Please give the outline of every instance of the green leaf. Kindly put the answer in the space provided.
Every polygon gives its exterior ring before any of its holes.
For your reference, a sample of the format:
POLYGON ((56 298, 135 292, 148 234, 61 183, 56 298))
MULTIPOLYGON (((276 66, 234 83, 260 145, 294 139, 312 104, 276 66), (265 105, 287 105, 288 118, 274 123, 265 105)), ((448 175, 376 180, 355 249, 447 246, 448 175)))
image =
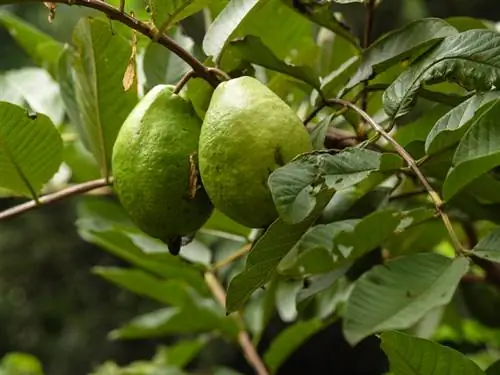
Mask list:
POLYGON ((204 337, 199 337, 192 340, 181 340, 176 342, 175 344, 168 347, 163 347, 158 350, 153 360, 154 363, 182 368, 188 365, 199 353, 205 346, 208 340, 204 337))
POLYGON ((153 20, 156 27, 162 31, 165 31, 180 21, 199 11, 215 2, 224 3, 224 0, 171 0, 167 1, 163 0, 148 0, 150 7, 153 20))
POLYGON ((250 12, 255 11, 264 5, 265 2, 261 0, 231 0, 210 26, 205 35, 203 42, 203 47, 204 51, 208 56, 212 56, 217 62, 223 50, 241 23, 250 12))
POLYGON ((336 34, 350 42, 353 45, 359 48, 359 43, 356 37, 352 34, 347 26, 337 19, 336 15, 331 11, 331 1, 312 2, 305 0, 300 0, 296 1, 290 0, 280 0, 300 14, 313 22, 330 30, 336 34))
POLYGON ((308 219, 298 224, 293 225, 287 224, 280 219, 273 222, 260 239, 256 242, 247 258, 244 270, 232 279, 229 285, 227 293, 226 309, 228 313, 233 312, 240 309, 243 305, 257 289, 263 286, 276 275, 276 267, 284 256, 288 253, 317 218, 328 201, 331 196, 331 192, 325 191, 318 196, 318 203, 308 219))
POLYGON ((451 348, 440 345, 435 342, 428 340, 411 336, 403 333, 392 331, 382 333, 381 338, 381 347, 387 355, 389 359, 391 372, 398 375, 452 375, 456 374, 479 375, 485 374, 476 364, 461 353, 451 348))
POLYGON ((29 114, 27 110, 7 102, 0 102, 0 188, 4 188, 16 193, 36 198, 41 189, 57 171, 62 161, 63 144, 60 136, 50 119, 42 114, 29 114))
POLYGON ((150 298, 164 304, 169 305, 182 307, 186 305, 187 301, 195 296, 195 291, 185 281, 179 280, 162 280, 143 271, 136 269, 128 269, 116 267, 94 267, 93 272, 110 282, 120 287, 128 290, 136 294, 150 298))
MULTIPOLYGON (((145 86, 150 89, 159 84, 174 84, 190 69, 189 65, 173 53, 160 44, 154 42, 150 42, 145 50, 143 58, 143 70, 145 77, 145 86)), ((190 53, 193 53, 194 41, 182 33, 181 29, 177 27, 168 34, 173 40, 190 53)), ((161 0, 162 3, 169 4, 170 2, 161 0)))
POLYGON ((0 79, 0 89, 2 91, 1 97, 5 96, 5 101, 21 105, 27 104, 32 111, 44 114, 50 118, 54 124, 59 125, 63 122, 65 112, 63 102, 58 85, 45 70, 38 68, 25 68, 6 72, 0 79))
POLYGON ((500 91, 493 91, 495 92, 479 93, 471 97, 457 106, 447 113, 437 121, 432 129, 428 134, 425 145, 427 154, 433 154, 441 151, 459 141, 470 126, 478 117, 483 112, 490 107, 491 102, 500 97, 500 91))
POLYGON ((224 333, 233 339, 237 337, 238 328, 234 320, 230 317, 225 316, 211 305, 203 305, 198 303, 184 306, 183 308, 177 307, 170 307, 162 309, 136 317, 132 321, 120 328, 111 332, 110 337, 114 339, 130 339, 160 337, 168 335, 209 332, 215 331, 224 333))
POLYGON ((82 120, 75 125, 82 125, 84 129, 80 129, 100 167, 104 176, 110 176, 110 162, 112 150, 116 136, 122 124, 137 102, 137 96, 135 86, 125 93, 122 82, 131 52, 131 44, 117 33, 113 33, 111 22, 100 19, 80 19, 73 34, 73 41, 77 49, 69 56, 74 73, 74 79, 73 86, 77 108, 82 120))
POLYGON ((500 375, 500 360, 497 361, 491 365, 490 365, 486 371, 486 375, 500 375))
POLYGON ((302 345, 305 341, 326 326, 324 322, 318 319, 312 319, 307 321, 300 321, 288 327, 284 330, 274 339, 269 348, 264 355, 264 360, 269 368, 270 372, 274 374, 290 355, 302 345))
POLYGON ((449 303, 461 278, 467 271, 469 267, 469 261, 462 257, 451 259, 435 253, 424 253, 400 257, 374 267, 364 274, 358 280, 348 299, 343 322, 343 330, 347 341, 353 345, 370 335, 378 332, 393 329, 403 329, 411 327, 428 312, 434 308, 449 303))
POLYGON ((500 99, 496 99, 487 110, 471 126, 460 142, 453 157, 452 166, 447 175, 443 185, 443 196, 445 200, 448 200, 466 185, 482 174, 499 165, 500 165, 500 129, 498 126, 498 119, 500 115, 500 99))
POLYGON ((326 117, 319 122, 309 133, 311 141, 315 150, 321 150, 326 148, 324 144, 327 131, 333 117, 333 115, 326 117))
POLYGON ((373 171, 395 169, 401 167, 401 159, 393 155, 384 155, 380 153, 360 148, 344 149, 338 154, 332 155, 322 152, 315 152, 299 156, 293 161, 282 167, 277 169, 270 175, 268 183, 278 212, 284 221, 291 224, 300 222, 311 213, 316 203, 316 196, 325 186, 330 189, 340 190, 345 189, 358 183, 369 176, 373 171))
POLYGON ((0 24, 2 24, 16 41, 26 52, 38 66, 48 71, 53 78, 57 78, 58 61, 63 51, 63 45, 48 35, 40 31, 25 21, 7 12, 0 12, 0 24))
POLYGON ((307 83, 318 90, 320 85, 319 79, 312 68, 305 66, 297 66, 278 59, 268 47, 257 36, 247 36, 242 39, 237 40, 230 43, 231 50, 238 54, 241 59, 245 61, 259 65, 268 69, 277 71, 290 76, 307 83))
MULTIPOLYGON (((294 250, 280 264, 278 270, 282 274, 295 276, 326 273, 351 263, 383 243, 394 233, 401 230, 414 220, 412 211, 402 211, 380 210, 372 213, 359 220, 343 220, 324 225, 317 225, 310 229, 301 239, 294 250), (376 232, 372 229, 376 227, 376 232)), ((429 209, 428 216, 432 217, 433 212, 429 209)))
POLYGON ((293 281, 295 280, 280 280, 277 284, 275 297, 276 309, 280 317, 283 322, 290 322, 294 321, 297 317, 298 312, 296 306, 296 299, 297 295, 304 285, 302 280, 293 281))
POLYGON ((359 56, 354 56, 349 59, 344 62, 344 63, 321 80, 321 84, 320 91, 324 97, 328 98, 329 97, 336 96, 336 92, 343 86, 344 86, 349 79, 356 71, 360 63, 360 59, 359 56))
POLYGON ((399 29, 393 31, 385 35, 374 43, 367 49, 363 53, 362 62, 356 73, 348 83, 348 87, 353 87, 363 81, 373 78, 373 74, 378 74, 386 70, 390 67, 402 61, 411 57, 417 53, 421 54, 446 37, 455 35, 458 33, 456 29, 445 21, 437 18, 428 18, 415 21, 399 29))
POLYGON ((214 89, 210 84, 203 79, 199 78, 195 78, 189 80, 187 84, 187 89, 186 94, 189 100, 192 104, 198 116, 202 119, 204 118, 210 102, 214 89))
POLYGON ((500 262, 500 229, 498 228, 490 232, 480 240, 472 250, 475 255, 481 258, 486 259, 491 261, 500 262))
POLYGON ((399 76, 384 93, 384 110, 390 118, 394 119, 409 112, 413 105, 417 94, 422 85, 450 81, 458 84, 470 90, 475 89, 481 91, 491 91, 500 86, 500 36, 497 32, 488 30, 469 30, 454 36, 447 37, 414 65, 399 76))

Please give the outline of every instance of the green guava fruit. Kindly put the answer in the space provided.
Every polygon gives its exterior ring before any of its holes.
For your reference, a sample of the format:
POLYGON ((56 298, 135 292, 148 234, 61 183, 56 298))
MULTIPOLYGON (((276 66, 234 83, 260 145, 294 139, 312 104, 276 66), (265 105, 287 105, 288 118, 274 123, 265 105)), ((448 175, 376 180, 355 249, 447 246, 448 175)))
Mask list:
POLYGON ((113 149, 112 166, 115 190, 122 205, 134 223, 146 233, 166 243, 173 254, 179 253, 182 236, 190 236, 200 228, 208 219, 213 209, 211 202, 197 178, 197 153, 201 124, 190 103, 174 93, 172 86, 158 85, 148 92, 131 112, 120 129, 113 149))
POLYGON ((240 224, 253 228, 262 228, 273 222, 278 216, 268 185, 268 177, 274 170, 288 162, 298 154, 312 150, 312 145, 307 131, 299 118, 286 103, 263 84, 254 78, 245 76, 221 83, 214 92, 205 116, 201 131, 199 149, 199 164, 201 179, 211 201, 220 211, 240 224))

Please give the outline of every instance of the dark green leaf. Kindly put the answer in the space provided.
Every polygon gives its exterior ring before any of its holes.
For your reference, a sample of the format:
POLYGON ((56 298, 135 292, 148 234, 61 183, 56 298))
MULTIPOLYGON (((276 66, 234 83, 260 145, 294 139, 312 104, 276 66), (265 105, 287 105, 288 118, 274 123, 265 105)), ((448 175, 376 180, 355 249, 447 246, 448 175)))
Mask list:
POLYGON ((384 108, 389 117, 393 119, 408 113, 414 103, 417 94, 421 86, 427 83, 431 84, 446 81, 454 82, 470 90, 475 89, 481 91, 491 91, 500 86, 500 36, 497 32, 488 30, 469 30, 454 36, 447 37, 414 65, 399 76, 384 93, 384 108))
POLYGON ((467 184, 482 174, 499 165, 500 165, 500 128, 498 125, 498 119, 500 116, 500 99, 496 99, 487 110, 471 126, 460 142, 453 157, 452 166, 443 185, 443 196, 447 201, 467 184))
POLYGON ((63 45, 48 35, 38 30, 31 25, 20 18, 6 12, 0 12, 0 23, 7 29, 10 34, 32 59, 37 65, 46 70, 51 74, 53 78, 56 78, 57 72, 58 61, 63 51, 63 45))
POLYGON ((288 327, 284 330, 274 339, 269 348, 264 355, 264 360, 270 369, 271 373, 275 373, 285 360, 309 338, 326 326, 324 322, 318 319, 314 319, 306 321, 300 321, 288 327))
POLYGON ((469 267, 469 261, 462 257, 451 259, 435 253, 423 253, 396 258, 383 264, 372 268, 358 279, 348 299, 343 322, 343 329, 346 339, 353 345, 373 333, 393 329, 404 329, 412 326, 428 312, 434 308, 449 303, 461 278, 467 271, 469 267))
POLYGON ((110 162, 112 150, 116 136, 122 124, 137 102, 136 88, 132 87, 129 91, 125 92, 122 83, 125 72, 131 52, 130 43, 117 33, 112 32, 110 21, 94 18, 92 19, 81 19, 74 30, 73 39, 76 49, 70 56, 71 65, 74 71, 74 81, 72 85, 74 90, 76 104, 82 120, 74 125, 83 125, 83 129, 80 129, 100 167, 103 175, 110 176, 110 162))
POLYGON ((488 368, 486 371, 486 375, 500 375, 500 360, 498 360, 490 366, 488 368))
POLYGON ((310 214, 316 203, 316 195, 325 188, 339 190, 345 189, 358 183, 369 176, 374 171, 381 170, 398 169, 401 165, 401 159, 394 155, 387 155, 364 149, 355 148, 346 150, 334 155, 320 152, 301 155, 290 163, 274 171, 269 178, 269 186, 278 212, 283 220, 289 223, 298 223, 310 214))
POLYGON ((315 150, 320 150, 325 149, 325 145, 324 145, 326 133, 332 119, 333 115, 326 117, 317 124, 310 132, 310 136, 313 146, 315 150))
POLYGON ((495 229, 482 238, 476 246, 472 249, 473 253, 477 256, 491 261, 500 262, 500 229, 495 229))
POLYGON ((240 309, 243 305, 257 289, 263 286, 276 275, 276 267, 284 256, 288 253, 317 218, 328 201, 331 196, 331 192, 326 191, 318 195, 317 203, 316 207, 308 218, 304 221, 298 224, 294 225, 287 224, 280 219, 276 220, 256 243, 247 258, 244 271, 232 279, 228 287, 226 306, 227 312, 232 312, 240 309))
POLYGON ((331 9, 331 1, 314 2, 301 0, 296 1, 288 0, 281 0, 301 15, 309 19, 313 22, 330 30, 336 34, 347 40, 358 48, 359 43, 356 37, 351 32, 348 26, 339 21, 334 13, 331 9))
POLYGON ((444 346, 432 341, 407 335, 403 333, 392 331, 382 333, 381 338, 381 347, 387 355, 389 359, 391 372, 398 375, 413 375, 417 374, 428 375, 452 375, 456 374, 479 375, 484 375, 484 372, 471 360, 461 353, 451 348, 444 346))
POLYGON ((399 29, 392 31, 375 42, 370 47, 364 51, 361 65, 356 73, 348 83, 348 87, 352 87, 365 80, 373 78, 373 74, 381 73, 390 67, 408 58, 417 53, 421 54, 444 38, 458 33, 456 29, 447 22, 437 18, 428 18, 415 21, 399 29))
POLYGON ((432 129, 428 134, 426 141, 426 153, 433 154, 443 150, 455 143, 457 143, 477 117, 492 104, 491 102, 500 97, 500 91, 494 91, 496 92, 479 93, 468 99, 454 108, 438 120, 432 129))
POLYGON ((0 187, 10 190, 15 193, 36 198, 43 185, 56 173, 62 161, 63 144, 60 136, 50 119, 42 114, 31 114, 26 110, 16 105, 5 102, 0 102, 0 187))
POLYGON ((306 82, 314 88, 319 89, 320 84, 318 78, 312 68, 305 66, 298 66, 287 63, 277 58, 269 48, 256 36, 247 36, 242 39, 237 40, 230 43, 230 47, 242 60, 262 66, 268 69, 277 71, 284 74, 291 76, 299 80, 306 82))

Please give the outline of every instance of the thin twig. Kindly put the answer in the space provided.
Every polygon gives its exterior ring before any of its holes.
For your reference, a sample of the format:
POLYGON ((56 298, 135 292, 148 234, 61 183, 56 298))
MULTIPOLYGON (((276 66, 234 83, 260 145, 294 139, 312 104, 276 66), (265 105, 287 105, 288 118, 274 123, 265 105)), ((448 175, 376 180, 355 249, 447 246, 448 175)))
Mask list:
POLYGON ((247 243, 239 249, 227 257, 216 263, 210 267, 211 271, 215 271, 223 267, 244 256, 250 251, 252 247, 252 243, 247 243))
POLYGON ((443 210, 444 203, 440 196, 430 184, 419 168, 412 156, 395 140, 375 121, 363 110, 347 100, 331 98, 325 101, 330 105, 339 105, 350 108, 355 111, 378 133, 391 144, 399 155, 405 160, 409 167, 414 172, 416 176, 427 191, 429 196, 433 202, 437 213, 439 214, 447 230, 457 255, 463 255, 466 251, 458 238, 448 215, 443 210))
MULTIPOLYGON (((101 0, 56 0, 51 3, 57 3, 80 6, 97 10, 103 13, 109 18, 128 26, 133 29, 164 46, 183 60, 197 73, 197 75, 205 80, 214 87, 218 86, 219 81, 216 75, 214 74, 190 53, 171 38, 164 33, 160 33, 154 25, 141 21, 132 16, 122 12, 117 8, 101 0)), ((35 0, 21 0, 21 2, 42 2, 35 0)), ((19 3, 20 1, 11 0, 12 3, 19 3)))
POLYGON ((66 198, 84 193, 95 189, 104 187, 108 185, 108 182, 104 178, 102 179, 94 180, 71 186, 57 192, 45 195, 39 198, 38 201, 32 200, 0 212, 0 220, 11 218, 28 211, 37 208, 46 204, 61 200, 66 198))
MULTIPOLYGON (((363 42, 363 49, 367 49, 371 43, 371 37, 373 28, 376 0, 366 0, 366 13, 364 33, 363 42)), ((361 98, 361 108, 366 112, 368 101, 368 92, 367 88, 369 84, 368 80, 363 81, 363 88, 361 98)))
MULTIPOLYGON (((269 373, 264 364, 250 338, 247 332, 246 333, 244 322, 239 313, 234 313, 233 316, 239 328, 238 338, 238 342, 244 354, 247 361, 253 368, 258 375, 268 375, 269 373)), ((217 301, 225 308, 226 302, 226 293, 223 287, 217 278, 212 272, 209 271, 205 273, 205 281, 217 301)))
POLYGON ((178 94, 191 78, 193 78, 197 76, 195 71, 191 70, 189 71, 183 75, 176 85, 173 91, 174 94, 178 94))

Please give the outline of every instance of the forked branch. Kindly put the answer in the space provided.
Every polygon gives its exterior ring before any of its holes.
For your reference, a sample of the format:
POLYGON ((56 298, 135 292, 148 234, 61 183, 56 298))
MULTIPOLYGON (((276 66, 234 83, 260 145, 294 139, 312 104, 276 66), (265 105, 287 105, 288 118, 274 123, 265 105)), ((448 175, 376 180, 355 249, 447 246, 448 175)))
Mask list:
POLYGON ((331 98, 324 101, 329 105, 334 106, 338 105, 349 108, 355 111, 379 134, 391 144, 399 155, 404 159, 408 166, 415 174, 425 189, 434 204, 436 211, 441 218, 451 239, 453 246, 457 255, 463 255, 466 251, 457 236, 450 219, 443 209, 444 203, 440 196, 430 184, 425 176, 424 176, 413 157, 388 133, 362 109, 358 107, 354 104, 346 100, 331 98))

